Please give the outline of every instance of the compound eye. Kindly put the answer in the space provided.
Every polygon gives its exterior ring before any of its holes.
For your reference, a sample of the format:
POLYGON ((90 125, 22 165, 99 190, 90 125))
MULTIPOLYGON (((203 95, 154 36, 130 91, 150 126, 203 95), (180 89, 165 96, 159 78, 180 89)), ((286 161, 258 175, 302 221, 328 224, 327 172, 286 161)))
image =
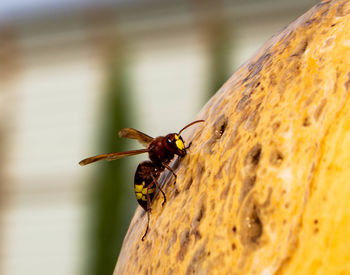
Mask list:
POLYGON ((183 142, 182 139, 177 139, 175 142, 178 149, 181 150, 185 150, 185 147, 183 142))

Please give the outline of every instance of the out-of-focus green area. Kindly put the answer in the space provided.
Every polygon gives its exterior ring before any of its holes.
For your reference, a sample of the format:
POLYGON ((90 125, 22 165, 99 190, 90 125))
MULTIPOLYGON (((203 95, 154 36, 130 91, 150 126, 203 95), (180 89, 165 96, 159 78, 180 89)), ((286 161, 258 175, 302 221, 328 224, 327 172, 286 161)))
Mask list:
MULTIPOLYGON (((132 177, 133 173, 129 168, 126 160, 108 163, 104 162, 99 165, 95 174, 91 177, 90 206, 89 232, 87 241, 89 257, 83 274, 111 274, 114 268, 117 255, 123 241, 123 237, 126 233, 135 204, 134 196, 130 196, 133 190, 132 177)), ((104 111, 100 118, 100 127, 98 147, 101 148, 101 152, 119 152, 128 150, 125 140, 116 138, 117 129, 125 128, 132 123, 129 114, 133 112, 132 104, 128 95, 130 93, 127 60, 122 47, 113 47, 112 54, 107 66, 106 89, 103 101, 103 105, 104 111)))
POLYGON ((0 274, 91 274, 112 274, 122 242, 137 204, 133 189, 134 173, 138 162, 147 159, 147 154, 110 162, 104 161, 82 167, 77 164, 81 159, 97 154, 142 148, 134 141, 124 140, 118 137, 118 131, 125 127, 136 128, 154 137, 179 130, 194 119, 199 110, 239 66, 244 62, 270 37, 311 7, 317 1, 278 1, 274 0, 254 1, 93 1, 53 1, 49 3, 33 0, 26 2, 6 0, 0 7, 0 151, 0 274))

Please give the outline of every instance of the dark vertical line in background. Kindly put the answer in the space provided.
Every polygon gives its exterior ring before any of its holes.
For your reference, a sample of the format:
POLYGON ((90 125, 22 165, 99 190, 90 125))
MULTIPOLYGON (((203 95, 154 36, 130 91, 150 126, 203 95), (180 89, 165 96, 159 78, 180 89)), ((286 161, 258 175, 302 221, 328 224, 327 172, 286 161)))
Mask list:
MULTIPOLYGON (((109 275, 113 273, 120 249, 136 205, 133 192, 133 173, 128 166, 128 158, 110 162, 104 161, 96 163, 97 171, 92 180, 92 184, 89 203, 90 208, 89 219, 87 261, 84 265, 83 274, 96 275, 109 275)), ((119 138, 118 131, 122 128, 131 126, 130 118, 132 113, 130 101, 131 97, 128 82, 128 66, 127 53, 124 46, 124 40, 113 27, 115 26, 115 14, 110 11, 101 9, 86 15, 91 42, 95 50, 100 57, 106 72, 104 98, 100 108, 100 116, 97 136, 98 140, 98 152, 104 153, 124 151, 128 150, 124 139, 119 138)))
POLYGON ((208 92, 207 97, 204 99, 207 100, 213 96, 221 87, 228 79, 233 73, 234 66, 231 63, 230 57, 230 53, 232 50, 232 39, 226 23, 222 21, 223 22, 212 22, 212 24, 208 26, 208 39, 209 69, 208 76, 209 74, 208 83, 208 92))
MULTIPOLYGON (((18 38, 18 34, 15 28, 3 24, 0 27, 0 81, 0 108, 1 112, 0 119, 0 216, 6 211, 5 207, 10 204, 13 197, 14 187, 13 182, 11 182, 13 176, 6 168, 6 163, 9 158, 9 154, 13 146, 15 115, 18 110, 17 108, 18 102, 13 93, 17 78, 22 69, 21 65, 22 53, 20 49, 18 38)), ((0 255, 4 255, 9 252, 6 251, 4 227, 0 227, 0 255)), ((3 259, 0 257, 0 274, 4 274, 4 268, 3 259)))
POLYGON ((0 26, 0 59, 1 60, 0 65, 0 86, 5 85, 8 83, 12 83, 13 79, 17 74, 20 69, 20 63, 19 61, 21 57, 21 53, 20 48, 18 41, 18 35, 14 27, 0 26))
POLYGON ((229 23, 228 16, 225 11, 225 4, 223 0, 207 0, 203 1, 199 0, 190 0, 194 12, 195 20, 198 29, 202 36, 207 49, 208 67, 207 75, 208 75, 206 95, 203 97, 205 102, 217 92, 218 90, 234 72, 234 67, 230 58, 230 54, 232 51, 233 32, 232 27, 229 23))
MULTIPOLYGON (((112 274, 114 269, 120 248, 133 212, 135 207, 134 200, 130 196, 132 193, 132 173, 128 170, 127 159, 118 160, 110 162, 105 161, 98 164, 98 169, 92 183, 91 206, 90 220, 91 224, 91 230, 89 235, 90 247, 88 251, 90 255, 88 264, 89 268, 85 274, 97 275, 104 274, 112 274)), ((119 48, 118 56, 113 59, 110 68, 108 79, 107 92, 101 109, 100 130, 100 145, 101 153, 106 152, 112 152, 125 151, 125 140, 118 138, 117 134, 119 129, 130 125, 128 114, 130 110, 128 99, 127 68, 124 56, 119 48)))
MULTIPOLYGON (((6 204, 5 198, 6 200, 5 192, 5 188, 4 183, 6 182, 5 179, 4 163, 5 158, 4 158, 7 152, 3 152, 5 151, 5 142, 4 137, 5 137, 3 129, 3 121, 0 120, 0 172, 0 215, 4 214, 3 213, 3 210, 6 204)), ((6 253, 5 249, 4 240, 4 228, 0 226, 0 252, 2 256, 6 253)), ((3 268, 2 259, 0 259, 0 274, 5 274, 3 268)))

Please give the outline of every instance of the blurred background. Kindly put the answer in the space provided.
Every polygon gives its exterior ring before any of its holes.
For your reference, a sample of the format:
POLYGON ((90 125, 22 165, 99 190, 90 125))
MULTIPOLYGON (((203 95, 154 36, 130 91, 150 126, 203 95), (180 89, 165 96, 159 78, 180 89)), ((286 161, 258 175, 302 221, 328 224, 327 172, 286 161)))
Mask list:
POLYGON ((78 274, 112 274, 122 241, 137 205, 133 191, 133 178, 138 161, 145 159, 147 155, 111 162, 103 162, 84 167, 77 165, 81 159, 95 154, 140 148, 136 142, 118 138, 117 131, 124 127, 132 127, 154 136, 176 131, 193 120, 204 104, 241 64, 247 60, 266 40, 319 1, 313 0, 214 0, 210 1, 188 0, 114 0, 1 0, 0 9, 0 274, 12 275, 23 274, 73 275, 78 274))

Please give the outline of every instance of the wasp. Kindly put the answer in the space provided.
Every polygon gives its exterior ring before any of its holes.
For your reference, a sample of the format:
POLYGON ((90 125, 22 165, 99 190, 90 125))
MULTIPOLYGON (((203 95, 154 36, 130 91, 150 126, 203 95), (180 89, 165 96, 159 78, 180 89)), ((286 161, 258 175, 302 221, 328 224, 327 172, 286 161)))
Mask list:
POLYGON ((148 232, 149 226, 151 207, 152 202, 157 189, 162 193, 163 199, 162 207, 166 201, 166 196, 158 182, 158 180, 162 172, 167 168, 175 178, 175 183, 177 177, 176 173, 169 165, 172 160, 176 155, 181 158, 186 157, 186 151, 191 145, 191 143, 186 147, 181 134, 187 128, 197 123, 204 122, 204 120, 196 120, 187 125, 177 133, 172 133, 154 138, 133 128, 125 128, 119 131, 119 136, 123 138, 135 139, 146 148, 144 149, 134 150, 122 152, 102 154, 87 158, 78 163, 82 166, 105 159, 109 161, 119 159, 124 157, 147 153, 150 160, 141 162, 136 169, 134 180, 134 191, 139 204, 147 213, 147 226, 144 234, 142 237, 142 241, 143 241, 148 232))

